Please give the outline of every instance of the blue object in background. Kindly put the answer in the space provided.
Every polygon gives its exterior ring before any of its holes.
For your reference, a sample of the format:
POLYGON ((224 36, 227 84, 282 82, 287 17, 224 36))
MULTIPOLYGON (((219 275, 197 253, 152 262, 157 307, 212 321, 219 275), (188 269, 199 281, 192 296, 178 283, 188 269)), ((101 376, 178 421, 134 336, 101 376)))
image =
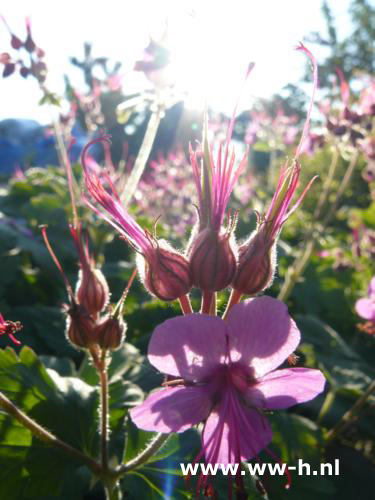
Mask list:
MULTIPOLYGON (((55 144, 55 139, 48 127, 42 126, 37 122, 32 120, 14 119, 7 119, 0 121, 0 174, 12 174, 18 166, 23 169, 33 166, 43 167, 49 165, 58 165, 58 159, 55 144)), ((87 136, 79 126, 75 125, 73 129, 72 134, 76 141, 72 148, 70 156, 72 163, 77 162, 82 149, 88 140, 87 136)), ((90 154, 96 159, 98 148, 94 147, 90 149, 90 154)))

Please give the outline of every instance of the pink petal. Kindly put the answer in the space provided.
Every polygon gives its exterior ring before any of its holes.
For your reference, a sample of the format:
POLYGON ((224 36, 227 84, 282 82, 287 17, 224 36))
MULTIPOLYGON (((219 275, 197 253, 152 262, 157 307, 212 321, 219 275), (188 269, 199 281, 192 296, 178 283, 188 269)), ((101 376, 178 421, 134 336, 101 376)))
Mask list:
POLYGON ((228 321, 230 356, 232 362, 239 362, 245 366, 251 366, 254 370, 254 375, 258 378, 278 367, 298 346, 300 339, 300 333, 294 322, 290 317, 286 306, 282 301, 266 296, 248 300, 234 306, 228 316, 228 321))
POLYGON ((182 432, 197 424, 206 418, 212 405, 208 392, 204 388, 194 387, 177 387, 159 390, 150 394, 142 404, 130 410, 130 416, 136 426, 147 431, 153 431, 165 433, 174 432, 182 432))
POLYGON ((322 373, 318 370, 297 367, 279 370, 275 371, 264 376, 253 388, 248 391, 247 396, 249 403, 261 408, 270 409, 282 409, 287 408, 296 404, 308 401, 314 398, 324 390, 325 383, 325 379, 322 373))
POLYGON ((225 334, 226 330, 226 324, 221 318, 200 314, 191 314, 167 320, 156 328, 150 340, 148 351, 148 359, 159 371, 175 376, 179 376, 187 380, 200 380, 210 375, 225 358, 226 350, 225 334))
POLYGON ((225 397, 218 408, 210 414, 206 422, 203 433, 203 444, 207 463, 217 463, 221 464, 236 463, 253 458, 272 440, 272 432, 269 424, 266 418, 254 409, 244 407, 236 396, 232 396, 228 402, 225 397))
POLYGON ((367 320, 370 320, 375 321, 375 301, 371 299, 367 298, 363 298, 356 301, 355 308, 358 315, 367 320))

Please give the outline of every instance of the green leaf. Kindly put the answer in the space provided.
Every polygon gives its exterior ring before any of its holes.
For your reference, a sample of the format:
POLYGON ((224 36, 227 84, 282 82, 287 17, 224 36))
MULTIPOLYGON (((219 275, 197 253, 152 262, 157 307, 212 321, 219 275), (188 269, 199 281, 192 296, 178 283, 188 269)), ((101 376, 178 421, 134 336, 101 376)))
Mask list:
MULTIPOLYGON (((129 472, 125 477, 123 483, 123 487, 130 499, 143 497, 157 499, 172 498, 178 500, 180 499, 191 498, 191 489, 187 488, 180 467, 180 463, 185 463, 192 462, 194 458, 198 453, 200 449, 200 440, 196 431, 192 429, 183 433, 182 435, 176 434, 171 435, 163 446, 147 463, 134 470, 129 472)), ((141 452, 152 438, 154 434, 137 429, 130 421, 128 426, 125 461, 129 461, 141 452)))
MULTIPOLYGON (((18 357, 11 348, 0 351, 0 389, 15 404, 37 422, 60 438, 95 458, 98 451, 97 426, 97 417, 98 395, 95 389, 75 377, 62 377, 54 370, 45 368, 34 352, 29 347, 23 347, 18 357)), ((65 499, 69 489, 66 483, 77 480, 77 492, 70 491, 68 498, 80 500, 79 492, 88 491, 89 473, 85 467, 61 451, 47 446, 36 438, 15 420, 5 414, 0 414, 0 498, 11 498, 15 500, 27 498, 58 498, 65 499)))

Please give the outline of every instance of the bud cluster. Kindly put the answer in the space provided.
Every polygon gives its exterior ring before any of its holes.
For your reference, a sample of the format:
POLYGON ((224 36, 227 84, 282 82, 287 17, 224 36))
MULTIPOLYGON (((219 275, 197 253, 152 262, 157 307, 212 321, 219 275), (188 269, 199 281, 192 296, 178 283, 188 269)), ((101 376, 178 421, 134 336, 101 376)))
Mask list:
POLYGON ((47 67, 44 61, 45 53, 41 48, 37 47, 32 36, 30 20, 26 18, 26 37, 24 41, 14 34, 13 34, 4 18, 2 16, 2 20, 6 27, 11 38, 10 42, 11 48, 17 51, 17 57, 13 58, 9 53, 5 52, 0 55, 0 63, 4 66, 2 74, 4 78, 13 74, 18 67, 20 75, 24 78, 26 78, 30 75, 34 77, 38 82, 39 84, 43 84, 47 75, 47 67), (27 62, 21 59, 19 54, 22 49, 27 53, 27 62))
POLYGON ((101 270, 96 267, 93 258, 89 255, 87 244, 84 245, 81 227, 70 227, 73 239, 79 255, 80 265, 79 278, 74 292, 59 263, 47 239, 46 228, 42 229, 44 240, 53 259, 64 278, 70 301, 70 305, 64 308, 67 316, 66 333, 68 340, 76 347, 94 350, 98 347, 103 350, 112 350, 118 348, 124 340, 126 326, 121 317, 123 301, 125 297, 123 297, 113 313, 108 306, 110 295, 108 284, 101 270))

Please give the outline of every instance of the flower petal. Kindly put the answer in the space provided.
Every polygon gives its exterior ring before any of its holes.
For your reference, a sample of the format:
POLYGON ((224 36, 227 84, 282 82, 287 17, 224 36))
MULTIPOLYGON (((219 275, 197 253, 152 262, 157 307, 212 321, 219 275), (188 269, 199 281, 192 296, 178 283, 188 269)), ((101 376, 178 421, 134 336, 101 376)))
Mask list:
POLYGON ((255 377, 260 377, 278 367, 295 349, 298 345, 300 340, 300 333, 293 320, 289 316, 287 307, 283 302, 267 296, 263 296, 243 302, 233 307, 228 317, 230 357, 232 362, 239 362, 245 366, 253 367, 255 377))
POLYGON ((324 390, 325 383, 325 379, 323 375, 319 370, 299 367, 277 370, 264 376, 253 388, 248 391, 247 396, 249 403, 260 408, 269 409, 284 409, 299 403, 305 402, 314 398, 324 390))
POLYGON ((149 431, 153 431, 165 433, 174 432, 182 432, 197 424, 206 418, 212 405, 208 392, 204 388, 192 387, 177 387, 159 390, 150 394, 142 404, 130 410, 130 416, 137 427, 149 431))
POLYGON ((247 408, 239 401, 237 396, 232 396, 230 399, 224 398, 218 408, 210 414, 206 422, 203 433, 203 441, 205 456, 207 463, 217 463, 221 464, 236 463, 253 458, 272 440, 272 432, 269 424, 267 420, 261 413, 254 409, 247 408))
POLYGON ((367 298, 363 298, 356 301, 355 308, 358 315, 367 320, 370 320, 375 321, 375 301, 371 299, 367 298))
POLYGON ((156 328, 149 343, 148 356, 149 361, 161 372, 175 376, 179 376, 187 380, 200 380, 208 376, 224 360, 226 353, 226 324, 221 318, 200 314, 191 314, 167 320, 156 328))

